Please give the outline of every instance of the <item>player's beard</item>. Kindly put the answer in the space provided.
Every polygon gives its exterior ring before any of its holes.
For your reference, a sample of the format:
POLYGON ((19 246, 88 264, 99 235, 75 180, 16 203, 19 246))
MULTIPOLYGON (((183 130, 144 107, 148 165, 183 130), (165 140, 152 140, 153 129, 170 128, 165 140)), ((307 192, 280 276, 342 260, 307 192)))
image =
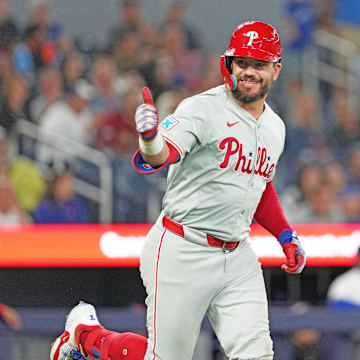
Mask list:
POLYGON ((245 104, 249 104, 257 101, 262 99, 265 95, 269 93, 271 86, 271 82, 267 81, 261 80, 260 85, 260 89, 257 93, 249 95, 239 89, 239 82, 242 80, 247 80, 252 81, 256 80, 252 77, 248 77, 245 79, 239 79, 238 84, 238 85, 235 90, 232 90, 232 93, 233 97, 241 103, 245 104))

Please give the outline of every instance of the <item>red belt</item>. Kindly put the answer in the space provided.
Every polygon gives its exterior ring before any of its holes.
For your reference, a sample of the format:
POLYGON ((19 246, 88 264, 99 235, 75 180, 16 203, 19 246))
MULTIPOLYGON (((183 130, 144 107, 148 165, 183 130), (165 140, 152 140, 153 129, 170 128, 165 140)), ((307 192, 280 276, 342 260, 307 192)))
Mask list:
MULTIPOLYGON (((209 235, 206 235, 207 241, 210 246, 218 247, 229 250, 233 250, 234 249, 238 246, 239 242, 227 242, 216 238, 209 235)), ((182 237, 184 237, 184 230, 182 225, 172 220, 166 216, 164 216, 163 219, 163 226, 170 231, 182 237)))

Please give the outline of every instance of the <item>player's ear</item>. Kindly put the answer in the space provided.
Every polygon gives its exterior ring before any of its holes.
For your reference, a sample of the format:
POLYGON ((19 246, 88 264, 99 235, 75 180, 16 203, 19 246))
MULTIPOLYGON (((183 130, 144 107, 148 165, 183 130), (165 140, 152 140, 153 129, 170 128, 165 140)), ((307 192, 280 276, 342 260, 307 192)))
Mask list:
POLYGON ((278 77, 282 68, 282 64, 280 62, 276 62, 274 65, 274 70, 273 81, 275 81, 278 77))

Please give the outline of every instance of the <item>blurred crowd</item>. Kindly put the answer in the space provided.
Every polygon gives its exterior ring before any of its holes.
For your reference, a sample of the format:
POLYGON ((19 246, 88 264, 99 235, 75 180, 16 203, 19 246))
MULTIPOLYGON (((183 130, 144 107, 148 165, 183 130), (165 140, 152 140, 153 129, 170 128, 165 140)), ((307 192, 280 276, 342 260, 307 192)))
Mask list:
MULTIPOLYGON (((108 41, 91 48, 75 36, 71 36, 64 25, 55 19, 50 0, 29 0, 27 23, 19 26, 10 14, 11 0, 0 0, 0 224, 55 223, 99 223, 99 214, 96 205, 76 191, 76 179, 92 180, 91 167, 83 162, 75 161, 77 150, 65 144, 77 143, 105 154, 112 170, 114 185, 112 191, 113 206, 111 222, 139 223, 153 221, 149 213, 149 202, 161 202, 163 173, 152 176, 139 175, 132 169, 131 158, 138 145, 138 139, 133 118, 136 107, 140 104, 142 86, 150 86, 161 119, 173 111, 182 99, 220 84, 219 53, 212 53, 202 47, 201 35, 196 27, 187 22, 187 3, 179 1, 168 2, 161 26, 151 25, 138 0, 120 0, 118 7, 118 20, 107 36, 108 41), (19 124, 25 121, 35 126, 40 141, 30 146, 19 137, 19 124), (53 145, 64 144, 65 150, 53 145)), ((275 183, 289 221, 303 223, 360 222, 360 121, 357 103, 353 103, 346 87, 336 86, 324 82, 317 94, 303 79, 304 67, 312 65, 301 60, 312 48, 314 31, 321 29, 346 38, 346 27, 335 15, 336 1, 319 1, 315 3, 309 0, 289 0, 284 11, 287 22, 280 30, 284 51, 284 70, 279 85, 273 89, 269 102, 285 121, 287 129, 286 147, 278 167, 275 183)), ((338 62, 337 58, 329 56, 328 62, 338 62)))

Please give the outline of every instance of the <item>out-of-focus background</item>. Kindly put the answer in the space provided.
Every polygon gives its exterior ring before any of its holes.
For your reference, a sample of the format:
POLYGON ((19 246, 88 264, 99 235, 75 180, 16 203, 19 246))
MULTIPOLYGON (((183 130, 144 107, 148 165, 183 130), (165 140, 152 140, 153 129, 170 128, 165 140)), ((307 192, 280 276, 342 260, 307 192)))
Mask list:
MULTIPOLYGON (((0 0, 0 259, 6 236, 17 230, 22 241, 36 254, 46 250, 37 248, 36 237, 55 223, 57 236, 70 224, 152 224, 159 213, 166 182, 166 172, 148 176, 137 174, 130 163, 138 141, 133 118, 136 107, 140 104, 142 86, 150 86, 161 118, 172 112, 182 99, 221 84, 219 57, 227 47, 233 30, 242 22, 255 19, 269 22, 279 30, 283 48, 283 70, 267 101, 283 119, 287 129, 286 147, 278 167, 274 182, 289 221, 294 224, 309 224, 311 231, 321 226, 331 240, 336 234, 332 224, 338 224, 343 229, 355 229, 350 240, 359 245, 360 201, 360 124, 359 99, 360 63, 360 2, 356 0, 181 0, 74 0, 0 0), (30 237, 26 238, 33 227, 39 225, 30 237)), ((144 292, 136 265, 105 266, 73 260, 67 264, 65 255, 58 263, 32 262, 23 266, 2 258, 0 270, 0 328, 1 360, 47 359, 51 342, 61 330, 67 311, 81 299, 95 303, 105 326, 120 331, 130 330, 145 334, 144 292)), ((351 262, 316 263, 306 268, 301 277, 285 276, 276 265, 263 266, 270 306, 270 321, 277 360, 360 360, 360 267, 356 253, 351 262)), ((206 321, 193 360, 226 359, 206 321)), ((72 232, 73 244, 66 243, 66 252, 70 255, 78 240, 72 232)), ((319 249, 329 254, 332 244, 323 242, 319 249)), ((55 237, 50 236, 45 241, 50 250, 55 237)), ((337 239, 346 245, 341 233, 337 239)))

